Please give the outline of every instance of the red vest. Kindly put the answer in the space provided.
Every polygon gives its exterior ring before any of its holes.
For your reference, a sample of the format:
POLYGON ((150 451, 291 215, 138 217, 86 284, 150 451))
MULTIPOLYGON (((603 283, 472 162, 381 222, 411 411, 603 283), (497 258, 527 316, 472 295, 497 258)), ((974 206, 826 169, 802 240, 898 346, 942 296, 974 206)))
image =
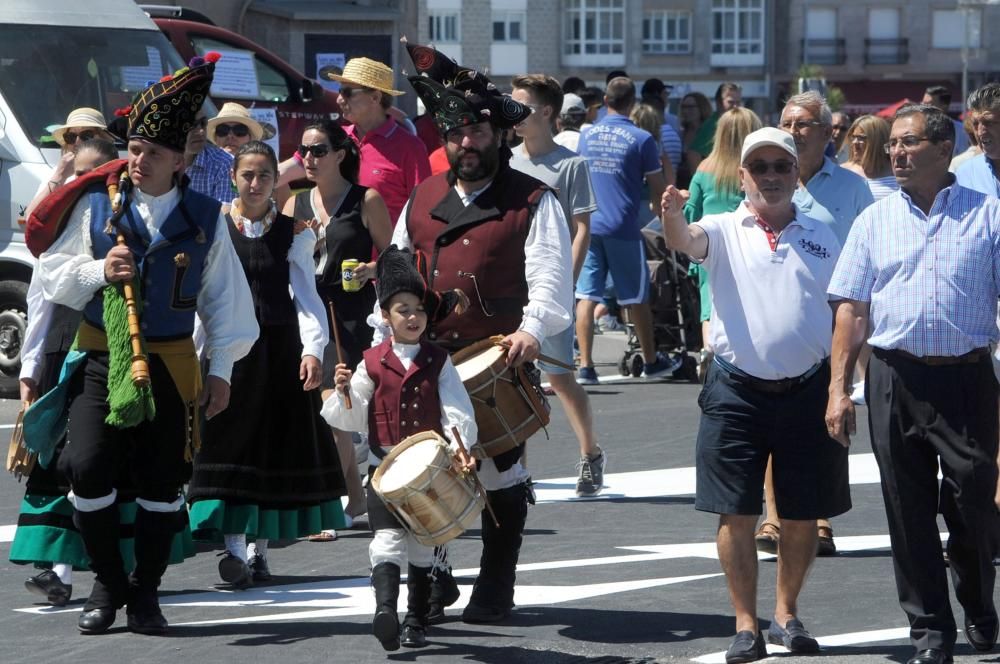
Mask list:
POLYGON ((429 343, 420 342, 421 348, 407 372, 392 349, 392 341, 390 337, 377 346, 367 349, 363 354, 366 370, 376 386, 368 409, 369 447, 381 458, 395 445, 415 433, 431 430, 443 435, 441 428, 441 406, 438 387, 438 379, 442 368, 448 356, 447 352, 429 343))
POLYGON ((406 219, 407 229, 413 247, 430 257, 430 287, 442 291, 458 288, 465 292, 471 303, 469 310, 460 315, 453 314, 429 329, 428 338, 452 350, 462 347, 491 335, 512 333, 518 329, 529 296, 524 271, 524 246, 533 216, 542 195, 549 190, 541 181, 503 165, 492 184, 468 206, 463 205, 447 174, 432 176, 416 187, 410 200, 406 219))

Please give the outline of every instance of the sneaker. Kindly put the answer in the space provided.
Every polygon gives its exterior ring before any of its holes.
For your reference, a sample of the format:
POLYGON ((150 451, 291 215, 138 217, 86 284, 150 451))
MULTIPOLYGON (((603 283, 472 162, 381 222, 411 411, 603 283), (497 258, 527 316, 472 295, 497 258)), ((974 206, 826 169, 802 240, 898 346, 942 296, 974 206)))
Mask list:
POLYGON ((655 378, 668 377, 682 365, 682 358, 675 356, 666 356, 658 352, 655 362, 651 364, 645 363, 643 370, 645 378, 650 379, 655 378))
POLYGON ((864 395, 865 381, 859 381, 853 385, 850 397, 851 401, 856 405, 865 405, 866 401, 864 395))
POLYGON ((579 474, 576 486, 576 493, 577 497, 592 497, 598 495, 603 487, 603 478, 606 465, 606 456, 602 449, 596 457, 592 459, 586 456, 582 457, 576 466, 579 474))
POLYGON ((610 332, 621 331, 625 329, 625 325, 621 323, 618 319, 608 314, 598 319, 596 327, 600 328, 604 332, 610 332))
POLYGON ((256 544, 252 543, 248 545, 247 552, 248 561, 247 566, 254 582, 260 582, 269 581, 271 577, 266 558, 258 553, 256 544))
POLYGON ((594 385, 599 384, 598 375, 594 367, 580 367, 578 372, 577 381, 579 384, 588 385, 594 385))

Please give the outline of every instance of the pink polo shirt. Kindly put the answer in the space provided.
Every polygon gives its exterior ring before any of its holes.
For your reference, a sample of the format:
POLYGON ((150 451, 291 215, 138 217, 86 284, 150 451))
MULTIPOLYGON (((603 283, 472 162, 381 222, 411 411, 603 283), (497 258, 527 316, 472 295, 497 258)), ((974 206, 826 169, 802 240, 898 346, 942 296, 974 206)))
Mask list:
POLYGON ((394 227, 414 187, 431 175, 427 152, 423 142, 388 116, 385 122, 359 139, 354 124, 346 127, 347 133, 353 137, 360 147, 360 166, 359 185, 374 188, 383 198, 388 209, 391 221, 394 227))

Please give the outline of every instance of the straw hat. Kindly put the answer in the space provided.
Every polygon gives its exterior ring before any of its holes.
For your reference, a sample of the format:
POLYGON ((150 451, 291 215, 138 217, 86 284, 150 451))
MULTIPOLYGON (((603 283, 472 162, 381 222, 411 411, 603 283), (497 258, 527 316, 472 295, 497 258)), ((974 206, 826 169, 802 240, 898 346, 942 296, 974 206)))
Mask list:
POLYGON ((61 146, 65 145, 64 135, 67 130, 74 128, 79 128, 90 127, 101 130, 101 132, 105 134, 105 138, 111 138, 107 131, 107 124, 101 112, 93 108, 83 107, 72 110, 69 114, 65 123, 52 129, 51 134, 52 138, 61 146))
POLYGON ((250 115, 247 109, 240 104, 233 102, 226 102, 218 114, 207 122, 207 136, 211 142, 215 143, 215 129, 218 124, 225 123, 236 123, 245 125, 250 131, 251 140, 261 140, 264 132, 262 126, 255 120, 250 115))
POLYGON ((385 64, 363 57, 350 59, 346 64, 342 74, 336 74, 331 71, 324 71, 320 74, 327 80, 343 83, 347 83, 367 88, 375 89, 393 96, 398 96, 406 93, 393 89, 393 71, 385 64))

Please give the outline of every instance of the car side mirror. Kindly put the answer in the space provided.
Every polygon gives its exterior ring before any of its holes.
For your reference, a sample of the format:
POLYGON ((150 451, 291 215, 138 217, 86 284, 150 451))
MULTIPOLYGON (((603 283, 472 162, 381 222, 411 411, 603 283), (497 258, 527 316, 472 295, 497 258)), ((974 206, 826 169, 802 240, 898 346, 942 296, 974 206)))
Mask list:
POLYGON ((303 102, 309 102, 319 96, 315 88, 319 85, 314 81, 307 78, 303 78, 301 84, 300 95, 303 102))

